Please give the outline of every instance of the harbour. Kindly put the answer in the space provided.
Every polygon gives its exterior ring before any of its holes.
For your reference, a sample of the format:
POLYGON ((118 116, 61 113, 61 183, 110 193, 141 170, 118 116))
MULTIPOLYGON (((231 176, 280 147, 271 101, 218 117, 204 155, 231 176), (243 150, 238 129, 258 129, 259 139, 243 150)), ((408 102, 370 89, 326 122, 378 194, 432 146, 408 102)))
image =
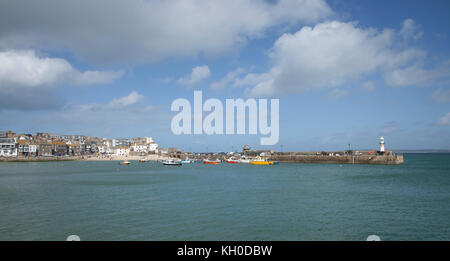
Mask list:
POLYGON ((450 185, 450 153, 429 153, 425 154, 406 154, 407 161, 402 165, 332 164, 306 164, 292 163, 273 166, 256 166, 249 164, 226 164, 211 165, 199 163, 185 164, 179 167, 165 166, 155 161, 141 163, 132 159, 129 166, 120 166, 117 161, 73 161, 20 163, 12 162, 0 165, 0 240, 64 240, 70 235, 76 234, 83 240, 287 240, 365 240, 368 235, 377 235, 383 240, 450 240, 450 210, 448 206, 450 185))
MULTIPOLYGON (((374 164, 399 165, 404 163, 404 157, 386 149, 384 137, 379 137, 379 149, 365 150, 350 150, 350 143, 348 150, 334 151, 301 151, 287 152, 264 149, 254 150, 247 144, 242 147, 242 151, 218 152, 186 152, 174 147, 166 149, 159 146, 152 137, 147 137, 112 139, 79 135, 57 135, 39 132, 35 134, 17 134, 11 131, 2 131, 0 135, 0 162, 25 162, 66 161, 104 161, 119 160, 124 162, 129 160, 150 161, 173 161, 188 164, 194 160, 202 161, 206 164, 220 164, 220 162, 235 163, 250 163, 254 165, 276 165, 280 163, 318 163, 341 164, 374 164)), ((169 165, 179 165, 172 163, 169 165)))
MULTIPOLYGON (((313 153, 308 154, 295 152, 288 152, 290 153, 276 154, 267 157, 267 160, 282 163, 302 163, 335 164, 370 164, 393 165, 399 165, 404 163, 404 155, 395 155, 371 156, 367 155, 349 156, 346 155, 340 156, 316 155, 313 153)), ((128 159, 140 161, 141 157, 102 158, 104 159, 98 159, 94 157, 80 157, 77 156, 73 157, 0 157, 0 162, 28 162, 77 161, 123 161, 128 159)), ((201 161, 205 160, 211 157, 221 158, 223 162, 230 163, 250 163, 253 159, 231 161, 226 156, 210 153, 195 155, 192 153, 185 153, 173 156, 177 159, 183 164, 188 164, 193 162, 181 160, 182 159, 190 156, 195 159, 201 161)), ((142 160, 142 162, 162 160, 166 160, 171 158, 166 156, 167 157, 153 157, 149 159, 142 160)))

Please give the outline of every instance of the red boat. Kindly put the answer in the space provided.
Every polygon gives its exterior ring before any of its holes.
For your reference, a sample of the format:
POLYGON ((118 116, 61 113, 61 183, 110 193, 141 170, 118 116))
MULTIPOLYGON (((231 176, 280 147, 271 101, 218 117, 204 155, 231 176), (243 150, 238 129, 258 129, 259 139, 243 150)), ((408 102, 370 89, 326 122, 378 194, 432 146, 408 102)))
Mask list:
POLYGON ((206 164, 220 164, 220 160, 213 160, 215 161, 205 159, 204 161, 203 159, 203 163, 206 164))

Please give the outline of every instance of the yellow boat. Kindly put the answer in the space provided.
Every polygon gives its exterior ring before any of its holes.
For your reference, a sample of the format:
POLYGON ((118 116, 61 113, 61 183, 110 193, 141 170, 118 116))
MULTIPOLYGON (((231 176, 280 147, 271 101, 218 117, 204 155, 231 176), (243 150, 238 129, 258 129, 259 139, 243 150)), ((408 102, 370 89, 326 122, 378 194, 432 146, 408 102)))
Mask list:
POLYGON ((273 162, 271 161, 251 161, 250 164, 255 165, 273 165, 273 162))
POLYGON ((250 160, 250 164, 255 165, 276 165, 279 163, 276 161, 269 161, 261 159, 256 159, 251 161, 250 160))

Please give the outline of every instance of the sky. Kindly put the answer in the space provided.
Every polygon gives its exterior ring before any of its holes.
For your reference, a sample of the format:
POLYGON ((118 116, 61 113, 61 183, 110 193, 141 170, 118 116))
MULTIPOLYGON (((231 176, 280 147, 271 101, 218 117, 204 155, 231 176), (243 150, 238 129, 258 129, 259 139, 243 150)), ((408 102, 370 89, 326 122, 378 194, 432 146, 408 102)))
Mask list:
POLYGON ((57 134, 77 134, 109 138, 152 137, 162 147, 175 147, 188 151, 239 151, 245 143, 256 149, 270 149, 287 151, 326 150, 359 149, 377 149, 380 135, 385 137, 387 149, 450 149, 450 2, 434 0, 423 1, 409 0, 384 1, 376 0, 284 0, 258 1, 254 0, 224 1, 138 0, 128 1, 110 0, 84 1, 44 0, 38 1, 0 0, 0 130, 12 130, 19 133, 51 132, 57 134), (225 99, 278 98, 280 107, 279 142, 272 146, 260 146, 259 135, 174 135, 171 130, 171 120, 177 112, 171 111, 171 104, 177 97, 193 101, 194 90, 202 90, 203 99, 216 98, 225 103, 225 99))

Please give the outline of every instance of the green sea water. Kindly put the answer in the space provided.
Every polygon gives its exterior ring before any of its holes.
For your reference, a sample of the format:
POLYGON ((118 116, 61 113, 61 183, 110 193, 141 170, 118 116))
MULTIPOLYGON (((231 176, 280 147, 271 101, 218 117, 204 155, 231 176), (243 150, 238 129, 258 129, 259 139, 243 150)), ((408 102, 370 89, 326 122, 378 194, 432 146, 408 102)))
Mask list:
POLYGON ((376 234, 383 240, 450 240, 450 154, 405 154, 405 164, 400 166, 317 164, 303 164, 287 163, 274 166, 256 166, 245 164, 234 164, 206 165, 198 163, 184 165, 180 167, 164 166, 155 162, 140 163, 134 162, 128 166, 119 166, 117 161, 85 162, 0 163, 0 240, 65 240, 70 235, 76 234, 83 240, 365 240, 368 235, 376 234))

